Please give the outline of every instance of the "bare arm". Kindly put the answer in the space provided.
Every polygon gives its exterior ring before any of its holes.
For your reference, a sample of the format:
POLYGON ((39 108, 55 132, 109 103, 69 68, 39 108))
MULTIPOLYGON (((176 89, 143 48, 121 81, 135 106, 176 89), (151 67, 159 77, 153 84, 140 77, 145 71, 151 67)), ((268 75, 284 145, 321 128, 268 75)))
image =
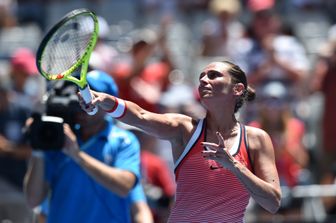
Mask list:
POLYGON ((152 214, 150 209, 146 202, 142 201, 140 201, 132 204, 131 209, 132 222, 135 223, 152 223, 154 222, 152 214))
MULTIPOLYGON (((163 139, 173 141, 180 140, 182 141, 190 136, 185 134, 187 134, 191 132, 193 128, 192 118, 184 115, 178 114, 169 113, 165 114, 159 114, 150 112, 143 109, 135 103, 129 101, 125 101, 127 109, 126 110, 125 115, 121 118, 119 120, 125 123, 139 128, 152 135, 163 139)), ((115 105, 116 98, 110 95, 103 93, 91 91, 95 97, 92 102, 91 107, 90 106, 87 108, 80 96, 80 104, 84 111, 89 111, 92 109, 92 105, 95 105, 106 111, 110 111, 115 105)))
POLYGON ((254 169, 254 174, 242 165, 240 163, 236 163, 233 170, 236 175, 244 184, 249 190, 251 195, 256 202, 271 213, 275 213, 279 209, 280 205, 281 197, 281 192, 279 179, 277 171, 275 164, 275 159, 273 146, 270 138, 268 134, 264 131, 259 129, 253 128, 247 128, 248 134, 248 139, 249 147, 251 152, 253 169, 254 169))
POLYGON ((65 125, 64 130, 66 137, 66 143, 63 152, 69 156, 87 173, 95 180, 107 188, 120 196, 126 196, 133 186, 136 181, 136 177, 133 173, 129 171, 116 168, 109 166, 102 162, 92 157, 83 151, 80 150, 77 141, 76 137, 68 125, 65 125))
POLYGON ((41 157, 33 155, 30 160, 27 172, 26 173, 24 180, 24 191, 27 202, 30 207, 33 208, 39 205, 43 201, 47 194, 48 190, 48 186, 44 179, 44 162, 43 157, 41 157))
POLYGON ((224 147, 224 140, 220 133, 217 133, 219 144, 205 142, 202 144, 211 148, 211 150, 203 151, 205 158, 214 160, 220 163, 225 168, 231 171, 245 186, 255 201, 265 209, 273 214, 280 208, 281 193, 279 179, 275 164, 275 160, 273 148, 270 138, 267 133, 259 129, 249 127, 247 128, 248 134, 248 140, 252 158, 252 162, 254 173, 253 173, 244 165, 235 159, 230 153, 227 148, 224 147))
MULTIPOLYGON (((33 208, 41 204, 47 195, 49 188, 48 184, 47 183, 44 178, 44 163, 43 152, 39 151, 33 151, 35 150, 31 151, 31 156, 29 162, 28 168, 24 178, 24 192, 27 202, 28 205, 32 208, 33 208)), ((32 124, 33 120, 34 119, 30 118, 26 120, 26 127, 28 127, 32 124)))
POLYGON ((20 160, 25 160, 29 159, 31 152, 31 148, 26 144, 17 144, 13 143, 4 136, 0 134, 0 155, 14 158, 20 160))
POLYGON ((312 72, 313 73, 310 85, 309 87, 310 87, 311 92, 321 91, 322 89, 323 81, 328 71, 328 64, 325 58, 318 58, 318 59, 314 68, 312 72))

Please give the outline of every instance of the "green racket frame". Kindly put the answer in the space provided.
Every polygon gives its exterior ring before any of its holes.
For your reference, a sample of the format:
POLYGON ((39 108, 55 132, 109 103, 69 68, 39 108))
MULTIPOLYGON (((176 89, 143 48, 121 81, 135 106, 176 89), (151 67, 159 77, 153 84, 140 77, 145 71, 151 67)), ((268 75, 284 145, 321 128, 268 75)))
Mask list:
POLYGON ((58 23, 53 26, 43 39, 38 49, 36 59, 37 57, 37 67, 39 71, 46 79, 51 80, 65 80, 73 82, 77 85, 83 90, 87 85, 86 77, 90 56, 97 42, 99 29, 97 16, 94 13, 87 9, 77 9, 70 12, 63 17, 58 23), (94 22, 94 31, 85 51, 81 58, 71 67, 67 70, 59 74, 49 74, 43 71, 41 67, 41 62, 44 50, 48 42, 58 29, 68 21, 72 19, 77 16, 81 15, 84 14, 89 14, 93 18, 94 22), (70 75, 77 70, 81 65, 80 79, 70 75))

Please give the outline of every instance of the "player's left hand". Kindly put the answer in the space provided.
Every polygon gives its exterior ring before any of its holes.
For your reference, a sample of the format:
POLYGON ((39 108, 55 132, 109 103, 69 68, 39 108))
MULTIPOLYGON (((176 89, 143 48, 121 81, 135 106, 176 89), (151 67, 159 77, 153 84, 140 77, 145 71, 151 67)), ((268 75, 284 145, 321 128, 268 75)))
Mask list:
POLYGON ((230 154, 229 149, 225 147, 224 143, 224 139, 222 135, 218 132, 216 132, 216 134, 218 141, 218 145, 217 143, 207 142, 203 142, 201 143, 204 148, 205 148, 202 152, 204 158, 209 160, 213 160, 217 162, 225 168, 231 170, 234 168, 234 164, 237 162, 234 157, 230 154))

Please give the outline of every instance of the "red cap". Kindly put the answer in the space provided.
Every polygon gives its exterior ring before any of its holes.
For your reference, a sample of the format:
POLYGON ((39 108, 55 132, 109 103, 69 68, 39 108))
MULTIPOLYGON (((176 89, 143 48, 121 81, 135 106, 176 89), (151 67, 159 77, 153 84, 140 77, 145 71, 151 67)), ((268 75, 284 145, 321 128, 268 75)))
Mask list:
POLYGON ((38 72, 36 65, 36 60, 35 56, 31 50, 27 48, 18 48, 13 54, 11 60, 11 66, 15 68, 15 69, 19 69, 28 74, 29 75, 36 75, 38 72))
POLYGON ((169 74, 170 70, 169 66, 166 63, 162 62, 157 62, 159 63, 154 63, 147 66, 144 70, 142 76, 142 78, 146 81, 150 83, 157 82, 165 82, 165 81, 169 74))
POLYGON ((273 8, 273 7, 275 3, 275 1, 273 0, 249 0, 248 3, 248 8, 252 11, 258 11, 265 10, 273 8))

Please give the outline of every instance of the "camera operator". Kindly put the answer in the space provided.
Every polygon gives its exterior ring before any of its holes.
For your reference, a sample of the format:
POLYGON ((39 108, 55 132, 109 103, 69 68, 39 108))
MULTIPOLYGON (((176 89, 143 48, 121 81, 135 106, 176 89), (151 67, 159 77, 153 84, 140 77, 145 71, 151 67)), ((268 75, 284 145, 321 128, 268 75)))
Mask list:
MULTIPOLYGON (((25 178, 25 194, 29 206, 33 208, 41 204, 44 200, 48 198, 48 222, 78 222, 82 223, 89 222, 119 222, 123 223, 132 222, 131 218, 137 218, 136 222, 152 222, 152 217, 146 204, 140 182, 140 169, 139 144, 136 138, 132 133, 117 127, 111 118, 107 117, 105 111, 99 110, 93 117, 71 106, 71 100, 65 103, 68 107, 60 106, 61 103, 50 95, 47 101, 47 116, 55 112, 55 108, 62 108, 57 112, 64 113, 59 116, 69 123, 62 124, 62 119, 49 117, 35 117, 29 128, 29 134, 32 146, 43 146, 41 147, 33 147, 34 151, 25 178), (145 208, 139 217, 138 210, 145 208), (46 147, 49 143, 50 149, 46 147)), ((117 87, 113 79, 106 73, 99 71, 91 71, 86 75, 90 88, 117 96, 117 87)), ((76 92, 68 93, 67 90, 72 88, 64 88, 62 94, 70 99, 76 92)), ((78 102, 74 104, 79 107, 78 102)))

